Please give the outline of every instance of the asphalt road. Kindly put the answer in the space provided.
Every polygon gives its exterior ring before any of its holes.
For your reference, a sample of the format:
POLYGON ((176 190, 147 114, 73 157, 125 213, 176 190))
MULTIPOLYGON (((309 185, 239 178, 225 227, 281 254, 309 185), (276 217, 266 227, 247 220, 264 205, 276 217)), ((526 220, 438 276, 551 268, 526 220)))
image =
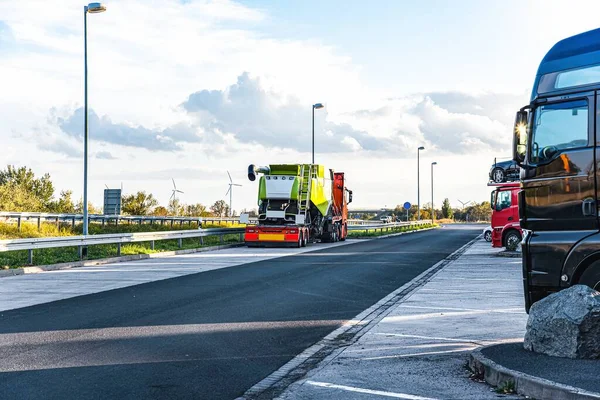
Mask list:
POLYGON ((436 230, 365 242, 133 286, 0 313, 0 397, 10 399, 40 398, 49 399, 83 398, 90 399, 233 399, 336 328, 445 257, 480 233, 480 227, 446 227, 436 230))

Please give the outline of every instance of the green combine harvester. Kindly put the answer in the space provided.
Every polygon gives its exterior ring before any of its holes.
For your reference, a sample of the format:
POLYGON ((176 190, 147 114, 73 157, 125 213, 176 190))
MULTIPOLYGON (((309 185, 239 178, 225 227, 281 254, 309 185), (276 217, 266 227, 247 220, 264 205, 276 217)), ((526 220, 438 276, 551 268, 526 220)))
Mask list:
MULTIPOLYGON (((345 188, 344 173, 327 170, 322 165, 310 164, 276 164, 260 167, 249 165, 248 172, 249 181, 256 181, 257 174, 261 174, 258 187, 258 224, 246 226, 245 241, 248 246, 291 245, 298 247, 305 246, 311 241, 332 242, 347 239, 347 206, 352 200, 352 192, 345 188)), ((242 216, 243 221, 248 216, 242 216)))

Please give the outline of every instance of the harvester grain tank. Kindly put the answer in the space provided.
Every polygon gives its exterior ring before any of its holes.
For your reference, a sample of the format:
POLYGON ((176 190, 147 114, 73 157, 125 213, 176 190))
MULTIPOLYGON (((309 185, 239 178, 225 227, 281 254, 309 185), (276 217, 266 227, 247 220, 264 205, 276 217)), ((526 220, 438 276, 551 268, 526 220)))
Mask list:
MULTIPOLYGON (((245 232, 245 243, 249 246, 291 245, 297 247, 306 246, 310 241, 333 242, 346 239, 348 211, 347 206, 352 200, 352 192, 345 187, 345 173, 325 169, 323 165, 309 164, 276 164, 260 167, 251 164, 248 169, 248 178, 254 182, 260 173, 258 184, 258 224, 248 225, 245 232)), ((242 222, 247 222, 247 216, 241 216, 242 222)))

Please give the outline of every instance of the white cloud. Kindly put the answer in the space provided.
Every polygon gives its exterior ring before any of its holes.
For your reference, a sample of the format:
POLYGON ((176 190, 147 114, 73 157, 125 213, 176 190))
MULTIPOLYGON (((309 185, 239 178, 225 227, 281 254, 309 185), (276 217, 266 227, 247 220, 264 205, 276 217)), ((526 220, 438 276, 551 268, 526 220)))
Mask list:
MULTIPOLYGON (((311 104, 320 100, 327 108, 315 112, 317 161, 339 170, 345 170, 353 186, 357 206, 379 206, 383 198, 390 203, 412 200, 415 185, 414 160, 417 145, 427 146, 426 158, 435 151, 446 172, 452 170, 451 165, 464 165, 464 154, 479 153, 474 165, 459 182, 444 188, 439 193, 460 191, 480 200, 487 198, 487 160, 508 148, 512 113, 518 108, 513 95, 448 93, 420 93, 400 97, 365 87, 360 78, 360 69, 345 52, 315 40, 274 39, 256 29, 270 16, 232 1, 124 0, 109 3, 107 13, 88 16, 89 50, 90 152, 90 197, 99 203, 105 183, 114 188, 124 181, 126 191, 145 190, 155 192, 164 203, 170 194, 170 177, 175 177, 185 192, 182 201, 210 203, 225 196, 228 169, 245 186, 236 192, 237 209, 255 205, 256 187, 244 180, 248 163, 302 162, 310 160, 311 104)), ((47 8, 42 0, 25 0, 17 2, 0 2, 0 44, 9 50, 0 54, 0 85, 3 95, 0 104, 0 135, 14 151, 3 153, 8 161, 30 166, 40 173, 49 171, 59 188, 81 188, 81 150, 83 86, 82 2, 66 0, 58 7, 47 8)), ((445 175, 446 182, 457 181, 450 175, 445 175)))

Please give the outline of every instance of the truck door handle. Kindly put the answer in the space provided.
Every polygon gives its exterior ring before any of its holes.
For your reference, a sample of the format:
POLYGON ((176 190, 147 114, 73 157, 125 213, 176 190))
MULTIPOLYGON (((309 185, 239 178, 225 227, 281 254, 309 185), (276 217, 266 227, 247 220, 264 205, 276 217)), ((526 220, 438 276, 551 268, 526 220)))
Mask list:
POLYGON ((582 205, 582 212, 583 216, 595 216, 596 214, 594 207, 595 207, 595 201, 591 199, 584 199, 582 205))
POLYGON ((513 217, 511 216, 507 218, 508 221, 512 221, 513 219, 513 217))

